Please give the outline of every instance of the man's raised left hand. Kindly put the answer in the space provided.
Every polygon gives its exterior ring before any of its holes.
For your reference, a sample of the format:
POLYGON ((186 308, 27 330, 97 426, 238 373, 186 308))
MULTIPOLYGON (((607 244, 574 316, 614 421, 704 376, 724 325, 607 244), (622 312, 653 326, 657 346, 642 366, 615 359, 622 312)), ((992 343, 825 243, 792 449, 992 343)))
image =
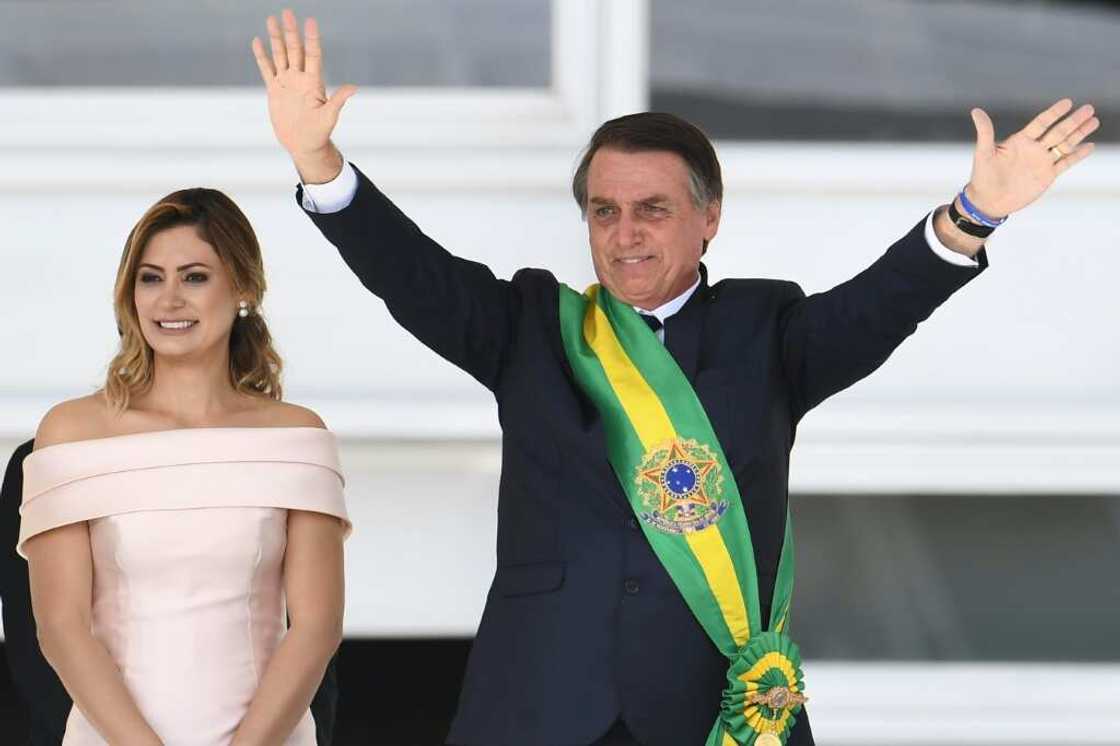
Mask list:
POLYGON ((1001 218, 1022 209, 1037 199, 1051 186, 1058 176, 1092 153, 1094 145, 1083 141, 1100 126, 1092 105, 1086 104, 1073 111, 1073 102, 1067 98, 1058 101, 1034 118, 1026 127, 997 144, 992 120, 983 109, 973 108, 971 114, 977 137, 971 176, 965 194, 982 213, 993 218, 1001 218))

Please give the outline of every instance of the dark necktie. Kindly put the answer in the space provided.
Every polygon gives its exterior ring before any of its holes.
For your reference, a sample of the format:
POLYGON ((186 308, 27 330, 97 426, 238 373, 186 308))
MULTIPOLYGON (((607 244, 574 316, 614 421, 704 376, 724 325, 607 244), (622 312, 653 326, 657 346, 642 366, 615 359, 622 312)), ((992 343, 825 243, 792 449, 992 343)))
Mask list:
POLYGON ((651 330, 655 333, 662 329, 663 326, 661 321, 655 316, 647 314, 638 314, 641 318, 651 330))

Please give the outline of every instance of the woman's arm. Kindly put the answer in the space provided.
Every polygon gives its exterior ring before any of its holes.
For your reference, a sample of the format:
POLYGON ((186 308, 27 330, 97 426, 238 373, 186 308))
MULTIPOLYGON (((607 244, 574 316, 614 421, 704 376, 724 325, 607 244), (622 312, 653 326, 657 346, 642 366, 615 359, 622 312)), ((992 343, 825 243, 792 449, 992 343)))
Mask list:
POLYGON ((3 565, 0 574, 0 597, 7 658, 16 690, 28 707, 33 732, 47 734, 57 743, 61 741, 73 702, 55 672, 43 656, 37 641, 32 607, 27 563, 16 552, 21 519, 19 512, 23 490, 23 461, 32 450, 33 441, 27 441, 18 447, 12 455, 0 489, 0 550, 3 565))
MULTIPOLYGON (((25 545, 28 562, 32 606, 40 648, 74 702, 93 726, 109 743, 145 746, 161 746, 161 740, 145 720, 127 689, 115 663, 102 643, 93 636, 91 629, 92 588, 93 569, 88 524, 81 522, 53 529, 28 540, 25 545)), ((92 396, 57 404, 43 419, 35 438, 35 449, 91 436, 89 429, 97 420, 97 398, 92 396)))
POLYGON ((264 746, 283 742, 306 712, 330 659, 341 641, 344 604, 343 542, 345 528, 339 518, 319 513, 293 510, 288 513, 287 530, 288 534, 284 565, 285 589, 290 625, 286 636, 271 659, 251 704, 235 735, 231 746, 264 746))
POLYGON ((80 522, 52 530, 28 540, 25 546, 29 561, 30 587, 39 643, 44 656, 54 669, 75 703, 93 726, 109 743, 145 746, 161 746, 161 740, 145 720, 128 691, 115 664, 104 646, 91 633, 92 565, 88 523, 80 522))

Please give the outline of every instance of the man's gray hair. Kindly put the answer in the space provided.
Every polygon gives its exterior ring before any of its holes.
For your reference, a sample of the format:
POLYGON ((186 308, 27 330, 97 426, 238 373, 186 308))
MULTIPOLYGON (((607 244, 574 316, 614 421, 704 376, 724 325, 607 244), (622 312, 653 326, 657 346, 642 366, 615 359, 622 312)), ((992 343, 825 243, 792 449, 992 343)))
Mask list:
POLYGON ((720 166, 711 142, 698 127, 672 114, 657 112, 644 112, 620 117, 606 122, 597 129, 584 150, 579 164, 573 176, 572 193, 582 213, 585 217, 588 203, 587 182, 591 159, 599 149, 606 147, 628 152, 663 151, 676 153, 685 161, 689 175, 689 190, 695 206, 702 209, 713 201, 722 201, 723 191, 720 166))

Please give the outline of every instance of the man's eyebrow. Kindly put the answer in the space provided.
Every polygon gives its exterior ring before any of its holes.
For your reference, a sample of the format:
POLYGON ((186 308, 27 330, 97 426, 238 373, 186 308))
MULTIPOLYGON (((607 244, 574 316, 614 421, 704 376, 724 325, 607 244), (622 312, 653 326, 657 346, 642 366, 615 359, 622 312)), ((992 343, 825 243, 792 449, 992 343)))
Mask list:
MULTIPOLYGON (((654 204, 663 203, 671 201, 670 196, 662 194, 656 194, 640 198, 634 201, 639 204, 654 204)), ((615 204, 614 200, 601 197, 593 197, 589 199, 589 204, 604 205, 611 205, 615 204)))

